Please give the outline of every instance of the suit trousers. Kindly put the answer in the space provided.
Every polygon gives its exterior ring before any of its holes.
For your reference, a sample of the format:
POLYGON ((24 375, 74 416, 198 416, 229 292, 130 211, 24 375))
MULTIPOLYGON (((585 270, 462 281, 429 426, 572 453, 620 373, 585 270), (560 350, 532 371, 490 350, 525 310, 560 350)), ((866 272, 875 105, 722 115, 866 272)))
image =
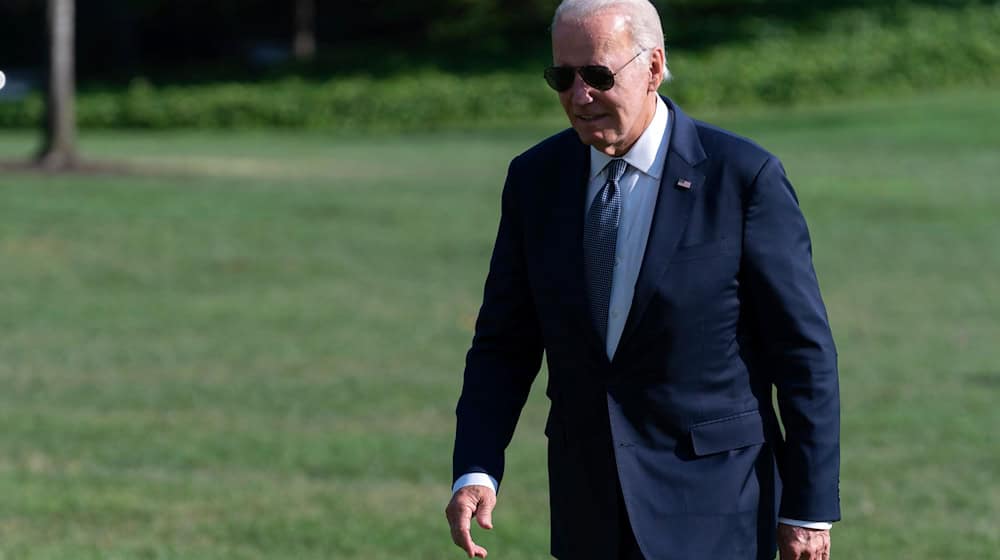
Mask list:
MULTIPOLYGON (((619 494, 619 537, 618 554, 617 558, 608 560, 645 560, 636 540, 620 493, 619 494)), ((555 560, 566 560, 568 559, 557 559, 555 560)))
MULTIPOLYGON (((618 508, 617 514, 618 522, 618 546, 617 557, 607 560, 645 560, 635 537, 628 515, 620 485, 616 483, 618 508)), ((572 560, 570 559, 564 559, 556 558, 556 560, 572 560)))

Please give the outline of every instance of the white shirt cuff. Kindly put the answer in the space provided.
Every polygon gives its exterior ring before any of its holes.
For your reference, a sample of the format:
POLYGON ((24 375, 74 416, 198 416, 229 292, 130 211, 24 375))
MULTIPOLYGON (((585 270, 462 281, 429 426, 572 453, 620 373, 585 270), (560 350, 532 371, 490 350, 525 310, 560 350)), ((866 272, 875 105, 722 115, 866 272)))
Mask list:
POLYGON ((783 524, 817 530, 831 530, 833 523, 831 522, 803 521, 789 518, 779 517, 778 522, 783 524))
POLYGON ((498 484, 495 478, 485 473, 478 472, 476 473, 468 473, 458 478, 455 482, 452 489, 453 494, 463 487, 473 485, 480 485, 490 487, 496 494, 498 484))

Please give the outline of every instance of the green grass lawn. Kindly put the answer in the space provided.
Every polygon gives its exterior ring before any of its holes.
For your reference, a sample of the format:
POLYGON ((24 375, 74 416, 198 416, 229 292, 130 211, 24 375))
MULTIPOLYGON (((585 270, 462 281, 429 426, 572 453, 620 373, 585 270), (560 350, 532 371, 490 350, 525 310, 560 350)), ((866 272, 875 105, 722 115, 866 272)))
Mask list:
MULTIPOLYGON (((144 175, 49 176, 4 172, 0 178, 0 558, 235 558, 438 559, 463 557, 450 542, 442 510, 449 496, 453 412, 498 216, 499 193, 508 160, 560 124, 543 122, 530 128, 355 139, 296 133, 84 133, 84 154, 146 167, 144 175)), ((714 121, 760 141, 783 158, 812 228, 815 259, 840 352, 843 401, 843 521, 834 528, 835 558, 993 558, 1000 543, 1000 408, 1000 96, 975 92, 746 115, 714 115, 714 121)), ((493 533, 476 535, 499 560, 544 558, 548 543, 543 421, 546 405, 537 384, 514 442, 493 533)), ((37 141, 32 135, 0 131, 0 158, 25 157, 37 141)))

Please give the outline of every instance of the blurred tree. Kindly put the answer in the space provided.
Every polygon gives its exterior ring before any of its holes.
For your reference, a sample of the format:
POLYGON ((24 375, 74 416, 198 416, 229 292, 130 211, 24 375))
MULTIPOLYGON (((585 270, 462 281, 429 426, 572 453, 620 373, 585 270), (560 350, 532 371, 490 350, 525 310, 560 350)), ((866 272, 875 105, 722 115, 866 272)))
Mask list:
POLYGON ((295 0, 295 25, 293 45, 293 51, 296 59, 301 61, 310 59, 314 57, 316 50, 316 39, 315 35, 316 19, 315 11, 316 9, 316 0, 295 0))
MULTIPOLYGON (((322 77, 348 73, 387 74, 421 68, 440 68, 461 72, 482 72, 496 69, 535 68, 549 58, 548 24, 559 0, 364 0, 322 2, 310 0, 89 0, 81 4, 76 25, 76 67, 81 87, 121 86, 140 74, 158 83, 255 79, 282 73, 322 77), (252 55, 264 48, 290 56, 312 58, 308 64, 276 65, 265 73, 252 55)), ((692 51, 793 32, 802 33, 823 29, 831 17, 847 10, 863 10, 890 22, 900 6, 909 4, 957 7, 978 4, 995 4, 997 0, 810 0, 650 0, 661 10, 668 47, 692 51)), ((44 19, 46 2, 38 0, 0 0, 0 50, 5 68, 41 69, 44 63, 45 36, 35 31, 44 19)))
POLYGON ((76 147, 75 91, 74 68, 74 36, 75 4, 74 0, 48 0, 49 74, 44 143, 38 159, 39 164, 48 169, 65 169, 73 167, 78 163, 76 147))

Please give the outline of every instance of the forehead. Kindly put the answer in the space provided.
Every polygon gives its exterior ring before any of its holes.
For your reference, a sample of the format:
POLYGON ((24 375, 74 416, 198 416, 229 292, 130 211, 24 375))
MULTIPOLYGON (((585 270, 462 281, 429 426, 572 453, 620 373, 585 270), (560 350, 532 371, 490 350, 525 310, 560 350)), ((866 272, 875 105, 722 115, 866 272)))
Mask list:
POLYGON ((610 64, 631 52, 631 40, 625 16, 613 11, 603 11, 581 20, 569 20, 557 22, 552 32, 553 59, 555 64, 578 66, 589 64, 610 64))

